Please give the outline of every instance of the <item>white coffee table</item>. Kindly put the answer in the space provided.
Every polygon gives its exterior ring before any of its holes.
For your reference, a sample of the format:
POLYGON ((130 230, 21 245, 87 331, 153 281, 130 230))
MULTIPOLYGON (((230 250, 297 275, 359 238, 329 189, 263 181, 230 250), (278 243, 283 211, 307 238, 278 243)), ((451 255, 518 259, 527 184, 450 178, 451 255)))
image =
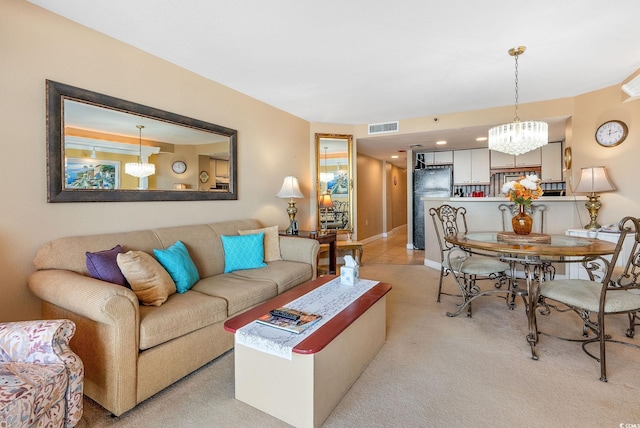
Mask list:
MULTIPOLYGON (((299 344, 294 347, 291 360, 272 355, 240 344, 235 343, 235 395, 237 399, 297 427, 317 427, 321 425, 385 342, 386 334, 386 294, 392 288, 389 284, 380 282, 299 344)), ((274 308, 284 305, 333 279, 335 275, 327 275, 299 286, 225 322, 225 330, 233 332, 274 308)))

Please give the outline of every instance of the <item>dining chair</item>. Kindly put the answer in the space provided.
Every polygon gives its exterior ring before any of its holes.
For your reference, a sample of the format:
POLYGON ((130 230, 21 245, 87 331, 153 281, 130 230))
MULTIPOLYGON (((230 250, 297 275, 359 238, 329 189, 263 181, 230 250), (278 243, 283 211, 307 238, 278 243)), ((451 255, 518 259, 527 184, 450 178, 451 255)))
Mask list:
POLYGON ((640 348, 638 345, 614 338, 605 332, 605 316, 615 314, 627 314, 630 321, 627 337, 633 337, 635 329, 635 314, 640 311, 640 283, 637 279, 640 275, 640 218, 625 217, 618 224, 620 234, 615 251, 610 261, 601 256, 590 258, 582 262, 591 279, 564 279, 541 282, 539 288, 540 298, 544 300, 547 306, 563 311, 565 306, 574 312, 582 319, 586 336, 590 330, 595 336, 580 340, 583 351, 600 363, 600 380, 606 383, 606 344, 612 342, 640 348), (627 234, 633 234, 635 239, 632 248, 621 269, 614 269, 624 243, 627 234), (588 344, 599 342, 599 353, 595 353, 586 348, 588 344), (605 269, 605 275, 597 279, 593 272, 598 269, 605 269), (552 306, 549 300, 560 303, 561 307, 552 306))
POLYGON ((509 283, 506 272, 511 268, 508 264, 494 257, 472 254, 448 242, 444 238, 449 235, 468 232, 466 218, 466 209, 462 207, 455 207, 445 204, 436 208, 432 208, 428 211, 432 218, 435 232, 440 251, 441 261, 441 266, 437 298, 437 302, 441 302, 441 295, 462 297, 462 302, 455 313, 446 313, 450 316, 456 316, 467 306, 467 317, 472 317, 472 308, 471 303, 475 298, 488 293, 480 290, 477 281, 482 280, 493 280, 496 291, 501 289, 505 283, 509 283), (443 292, 443 278, 452 273, 460 290, 461 294, 454 294, 443 292))

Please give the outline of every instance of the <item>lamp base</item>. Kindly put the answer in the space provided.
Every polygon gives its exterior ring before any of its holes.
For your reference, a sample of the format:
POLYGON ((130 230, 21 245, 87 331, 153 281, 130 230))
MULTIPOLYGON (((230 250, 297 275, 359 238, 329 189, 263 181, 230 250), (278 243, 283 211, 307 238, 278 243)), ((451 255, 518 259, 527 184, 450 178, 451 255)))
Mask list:
POLYGON ((286 230, 286 234, 291 235, 298 235, 299 233, 298 224, 296 220, 291 220, 290 223, 289 227, 286 230))
POLYGON ((590 223, 584 226, 585 229, 590 230, 597 230, 601 228, 601 225, 597 223, 597 218, 598 212, 602 205, 602 203, 598 200, 600 196, 593 193, 588 196, 588 200, 585 204, 585 206, 589 212, 590 218, 591 219, 590 223))

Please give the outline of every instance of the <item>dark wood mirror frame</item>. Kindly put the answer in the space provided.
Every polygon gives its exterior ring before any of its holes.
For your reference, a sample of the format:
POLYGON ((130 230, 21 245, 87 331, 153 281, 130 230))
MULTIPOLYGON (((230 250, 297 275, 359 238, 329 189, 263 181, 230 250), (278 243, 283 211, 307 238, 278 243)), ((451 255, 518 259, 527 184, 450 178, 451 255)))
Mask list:
POLYGON ((56 82, 47 80, 47 174, 48 178, 47 189, 47 202, 126 202, 149 201, 183 201, 206 200, 237 200, 237 131, 232 129, 135 103, 56 82), (119 189, 111 190, 89 189, 69 189, 63 187, 64 167, 65 160, 64 151, 64 118, 63 103, 65 98, 72 99, 123 112, 223 135, 229 137, 229 192, 153 190, 137 190, 119 189))

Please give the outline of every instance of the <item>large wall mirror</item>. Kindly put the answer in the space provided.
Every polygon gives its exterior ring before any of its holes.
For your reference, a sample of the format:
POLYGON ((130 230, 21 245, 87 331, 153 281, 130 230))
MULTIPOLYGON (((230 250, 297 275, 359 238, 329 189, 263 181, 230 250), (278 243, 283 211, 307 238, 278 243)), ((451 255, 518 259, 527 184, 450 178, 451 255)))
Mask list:
POLYGON ((237 131, 232 129, 52 81, 47 81, 47 144, 48 202, 233 200, 237 199, 237 131), (154 171, 135 172, 141 168, 149 168, 154 171))
POLYGON ((323 134, 317 133, 315 137, 316 157, 317 163, 316 168, 317 174, 316 183, 318 202, 318 229, 323 230, 333 230, 339 233, 348 233, 353 232, 353 198, 352 135, 330 134, 323 134))

